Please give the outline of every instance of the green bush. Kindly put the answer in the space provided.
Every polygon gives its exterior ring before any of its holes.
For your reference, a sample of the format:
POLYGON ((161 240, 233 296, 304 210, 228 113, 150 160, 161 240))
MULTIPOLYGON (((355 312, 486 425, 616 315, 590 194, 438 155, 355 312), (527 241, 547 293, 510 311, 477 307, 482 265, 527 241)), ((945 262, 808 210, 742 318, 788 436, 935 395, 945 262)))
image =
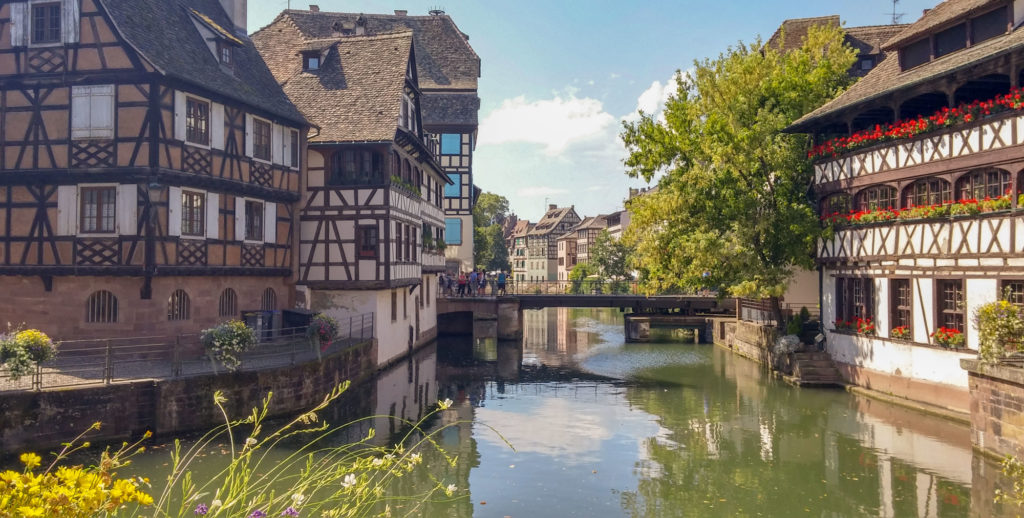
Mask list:
POLYGON ((0 335, 0 364, 7 368, 12 380, 16 380, 23 376, 31 374, 35 370, 36 364, 52 360, 56 355, 56 345, 46 334, 34 329, 22 330, 10 330, 5 334, 0 335))
POLYGON ((800 316, 796 315, 790 318, 789 322, 787 323, 786 332, 787 335, 799 335, 802 330, 802 322, 800 316))
POLYGON ((989 363, 997 361, 1009 352, 1019 351, 1024 345, 1024 318, 1021 308, 1004 300, 981 305, 977 310, 975 316, 979 331, 979 355, 982 360, 989 363))
POLYGON ((253 348, 257 342, 256 332, 238 320, 232 320, 220 324, 215 327, 201 331, 200 341, 212 359, 220 363, 229 370, 236 370, 241 363, 240 354, 253 348))

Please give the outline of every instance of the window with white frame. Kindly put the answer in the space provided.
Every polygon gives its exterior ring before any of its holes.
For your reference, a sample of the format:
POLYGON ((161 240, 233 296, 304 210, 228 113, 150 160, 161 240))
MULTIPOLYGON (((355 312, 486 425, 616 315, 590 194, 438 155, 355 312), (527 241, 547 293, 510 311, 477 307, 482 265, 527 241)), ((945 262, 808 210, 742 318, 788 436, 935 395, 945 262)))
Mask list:
POLYGON ((205 194, 200 192, 188 191, 182 191, 181 232, 182 236, 205 236, 205 194))
POLYGON ((71 92, 71 127, 72 139, 112 139, 114 135, 114 125, 115 93, 113 85, 94 85, 90 86, 73 86, 71 92))
POLYGON ((254 158, 266 161, 271 161, 272 138, 271 134, 272 130, 272 126, 269 122, 259 119, 253 118, 252 134, 253 138, 252 155, 254 158))
POLYGON ((10 37, 12 46, 46 47, 78 42, 80 17, 78 0, 30 0, 26 2, 4 2, 10 4, 10 37))
POLYGON ((79 225, 80 232, 92 234, 112 234, 116 232, 116 186, 101 186, 99 187, 84 187, 80 189, 81 215, 79 225))
POLYGON ((185 141, 189 143, 205 146, 210 146, 210 103, 200 99, 189 96, 186 100, 185 133, 185 141))

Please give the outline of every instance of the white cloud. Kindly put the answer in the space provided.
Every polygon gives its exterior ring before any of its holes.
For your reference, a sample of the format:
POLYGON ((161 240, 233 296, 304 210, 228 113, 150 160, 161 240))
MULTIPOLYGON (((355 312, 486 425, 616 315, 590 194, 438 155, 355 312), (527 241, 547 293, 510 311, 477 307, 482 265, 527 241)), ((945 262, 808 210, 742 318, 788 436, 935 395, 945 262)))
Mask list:
POLYGON ((614 73, 610 73, 609 78, 612 79, 616 79, 621 77, 621 74, 616 73, 612 72, 614 73))
MULTIPOLYGON (((676 93, 677 89, 677 78, 680 74, 676 73, 665 82, 655 81, 638 97, 636 110, 624 117, 624 120, 632 122, 639 120, 641 111, 645 114, 655 116, 658 120, 663 120, 663 112, 666 103, 672 95, 676 93)), ((690 69, 681 73, 685 75, 690 74, 690 69)))
POLYGON ((479 145, 484 146, 512 143, 530 143, 544 146, 544 152, 550 156, 562 155, 571 145, 604 137, 616 123, 616 118, 605 111, 600 100, 589 98, 578 98, 573 90, 563 94, 557 94, 551 99, 528 101, 524 95, 505 100, 481 122, 479 145))
POLYGON ((568 193, 569 191, 565 189, 549 187, 547 186, 535 186, 533 187, 529 187, 521 188, 516 191, 516 195, 523 197, 535 197, 550 196, 568 193))

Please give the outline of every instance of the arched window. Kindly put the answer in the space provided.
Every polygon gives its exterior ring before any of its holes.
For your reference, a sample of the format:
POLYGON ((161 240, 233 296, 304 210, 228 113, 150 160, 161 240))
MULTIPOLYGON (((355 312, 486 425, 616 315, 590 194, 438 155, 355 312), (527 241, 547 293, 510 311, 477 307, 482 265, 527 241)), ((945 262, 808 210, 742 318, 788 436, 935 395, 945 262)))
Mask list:
POLYGON ((183 289, 178 289, 172 293, 168 300, 168 321, 175 321, 190 320, 190 300, 188 295, 183 289))
POLYGON ((940 205, 951 201, 951 190, 950 183, 944 180, 936 178, 926 178, 916 181, 906 188, 903 193, 904 199, 904 208, 919 206, 940 205))
POLYGON ((970 199, 983 200, 987 198, 994 199, 1011 193, 1010 172, 998 169, 987 169, 969 173, 961 177, 957 183, 957 191, 958 199, 970 199))
POLYGON ((401 173, 402 161, 400 156, 397 151, 392 151, 391 170, 391 175, 397 177, 401 178, 401 173))
POLYGON ((262 296, 261 309, 265 311, 274 311, 277 307, 276 293, 273 288, 268 287, 264 291, 262 296))
POLYGON ((118 316, 118 300, 114 294, 105 290, 101 290, 93 293, 89 296, 86 302, 86 316, 85 321, 88 323, 113 323, 117 322, 118 316))
POLYGON ((846 214, 850 212, 852 208, 852 199, 850 195, 846 193, 838 193, 826 197, 821 203, 821 214, 824 216, 831 216, 837 214, 846 214))
POLYGON ((897 190, 892 187, 884 185, 865 188, 857 194, 856 205, 858 210, 871 211, 892 209, 898 207, 898 199, 897 190))
POLYGON ((410 162, 407 159, 403 161, 402 179, 407 182, 411 182, 412 175, 410 162))
POLYGON ((219 316, 224 317, 235 317, 238 315, 237 302, 237 294, 232 288, 226 288, 220 295, 218 307, 219 307, 219 316))

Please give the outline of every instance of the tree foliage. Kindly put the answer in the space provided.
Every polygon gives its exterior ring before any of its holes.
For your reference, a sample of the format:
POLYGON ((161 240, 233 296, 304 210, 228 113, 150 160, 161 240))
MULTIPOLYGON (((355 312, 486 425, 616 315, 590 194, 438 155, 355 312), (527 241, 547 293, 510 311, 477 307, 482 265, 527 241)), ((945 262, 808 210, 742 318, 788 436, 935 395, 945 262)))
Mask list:
POLYGON ((620 240, 612 238, 605 229, 599 234, 590 250, 590 261, 597 270, 603 280, 622 280, 631 278, 629 266, 630 251, 628 246, 620 240))
POLYGON ((482 268, 489 271, 500 270, 511 270, 509 259, 503 232, 503 223, 509 215, 509 201, 504 197, 488 191, 480 195, 473 210, 474 232, 474 263, 477 268, 482 268))
POLYGON ((632 218, 625 240, 636 249, 634 262, 647 292, 712 287, 738 296, 769 297, 782 295, 795 267, 811 268, 815 242, 821 231, 809 196, 813 170, 807 156, 808 136, 781 133, 793 121, 836 96, 851 82, 848 73, 857 53, 843 42, 843 31, 836 27, 812 27, 801 48, 782 53, 759 42, 734 46, 715 59, 696 62, 691 72, 677 75, 677 91, 666 104, 663 120, 644 113, 636 123, 625 123, 621 137, 628 148, 627 174, 650 181, 663 172, 655 191, 629 201, 632 218))

